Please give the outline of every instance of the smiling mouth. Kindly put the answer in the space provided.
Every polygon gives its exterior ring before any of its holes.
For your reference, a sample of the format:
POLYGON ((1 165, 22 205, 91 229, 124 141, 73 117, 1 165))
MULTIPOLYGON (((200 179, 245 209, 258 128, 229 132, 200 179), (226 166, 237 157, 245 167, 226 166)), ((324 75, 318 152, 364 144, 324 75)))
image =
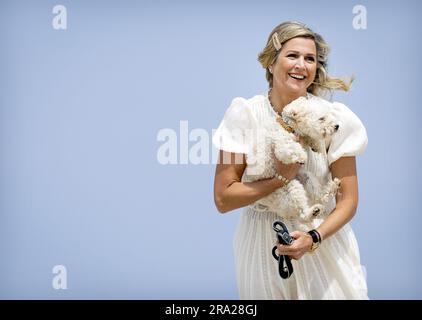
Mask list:
POLYGON ((303 75, 293 74, 289 73, 289 76, 294 79, 297 80, 302 81, 300 80, 305 80, 306 78, 307 77, 303 75))

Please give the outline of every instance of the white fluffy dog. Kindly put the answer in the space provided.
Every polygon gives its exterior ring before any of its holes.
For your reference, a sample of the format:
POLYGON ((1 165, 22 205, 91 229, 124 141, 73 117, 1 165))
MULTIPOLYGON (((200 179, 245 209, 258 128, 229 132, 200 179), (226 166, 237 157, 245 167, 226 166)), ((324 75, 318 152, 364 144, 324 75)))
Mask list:
MULTIPOLYGON (((299 163, 304 164, 307 160, 307 154, 304 148, 310 147, 314 152, 323 152, 325 148, 325 140, 340 128, 328 111, 320 108, 311 106, 308 99, 304 97, 300 97, 292 102, 283 109, 282 116, 284 122, 296 132, 302 139, 304 146, 297 142, 295 135, 285 130, 278 121, 274 121, 258 138, 256 146, 247 158, 248 170, 247 174, 250 181, 254 181, 274 177, 276 170, 274 157, 286 164, 299 163)), ((301 168, 298 173, 297 178, 265 197, 258 200, 256 204, 265 206, 283 218, 298 217, 304 222, 309 221, 314 217, 322 213, 326 204, 332 196, 336 194, 340 186, 340 180, 336 178, 321 185, 318 180, 312 173, 301 168)))

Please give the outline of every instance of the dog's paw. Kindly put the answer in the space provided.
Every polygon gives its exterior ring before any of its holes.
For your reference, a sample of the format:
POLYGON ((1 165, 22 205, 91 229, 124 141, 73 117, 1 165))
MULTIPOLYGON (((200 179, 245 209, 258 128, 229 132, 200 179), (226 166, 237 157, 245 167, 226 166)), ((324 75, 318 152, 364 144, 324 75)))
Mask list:
POLYGON ((322 214, 324 210, 324 206, 320 204, 315 204, 317 205, 312 206, 310 209, 312 213, 312 217, 316 217, 321 214, 322 214))
POLYGON ((341 180, 337 178, 335 178, 334 177, 333 182, 337 190, 341 187, 341 180))
POLYGON ((333 194, 335 195, 337 194, 341 196, 341 191, 340 193, 341 187, 341 180, 337 178, 334 178, 332 181, 332 182, 334 185, 333 190, 333 194))
POLYGON ((292 163, 305 164, 307 160, 307 153, 303 150, 305 149, 302 148, 295 150, 296 151, 292 156, 291 161, 292 159, 292 163))
POLYGON ((337 178, 334 178, 334 179, 330 181, 328 186, 328 190, 327 190, 329 195, 335 195, 339 192, 341 185, 341 180, 337 178))
POLYGON ((300 214, 300 216, 301 220, 305 221, 309 221, 321 214, 322 214, 324 210, 324 206, 320 204, 316 204, 311 207, 301 211, 300 214))

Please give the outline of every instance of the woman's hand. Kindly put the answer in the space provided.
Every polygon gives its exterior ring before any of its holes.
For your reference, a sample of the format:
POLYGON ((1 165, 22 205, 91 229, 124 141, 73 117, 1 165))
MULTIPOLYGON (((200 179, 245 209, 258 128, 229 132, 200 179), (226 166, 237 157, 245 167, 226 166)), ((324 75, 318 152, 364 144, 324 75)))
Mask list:
POLYGON ((291 180, 295 179, 296 176, 301 166, 301 165, 296 163, 287 165, 283 163, 280 161, 276 160, 276 169, 277 173, 281 175, 285 178, 289 180, 291 180))
POLYGON ((292 245, 287 245, 277 244, 277 248, 278 254, 282 255, 286 255, 293 259, 298 260, 306 253, 311 249, 313 242, 312 237, 308 233, 300 231, 295 231, 289 234, 295 239, 292 245))

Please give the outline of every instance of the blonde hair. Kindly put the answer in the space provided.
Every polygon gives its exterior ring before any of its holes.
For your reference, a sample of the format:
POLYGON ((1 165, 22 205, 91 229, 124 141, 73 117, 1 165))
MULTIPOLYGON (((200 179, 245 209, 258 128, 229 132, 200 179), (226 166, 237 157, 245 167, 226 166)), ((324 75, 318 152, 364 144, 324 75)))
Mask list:
POLYGON ((269 66, 275 62, 279 54, 284 43, 294 38, 299 37, 309 38, 314 40, 316 46, 317 62, 317 68, 314 82, 308 87, 307 91, 315 95, 320 95, 328 91, 337 90, 349 91, 349 90, 354 79, 353 75, 347 83, 343 80, 339 78, 330 77, 327 72, 327 61, 329 50, 329 46, 319 34, 314 32, 304 24, 296 21, 289 21, 281 24, 273 29, 268 38, 266 46, 258 56, 258 60, 266 70, 266 78, 271 89, 273 85, 273 76, 269 71, 269 66))

